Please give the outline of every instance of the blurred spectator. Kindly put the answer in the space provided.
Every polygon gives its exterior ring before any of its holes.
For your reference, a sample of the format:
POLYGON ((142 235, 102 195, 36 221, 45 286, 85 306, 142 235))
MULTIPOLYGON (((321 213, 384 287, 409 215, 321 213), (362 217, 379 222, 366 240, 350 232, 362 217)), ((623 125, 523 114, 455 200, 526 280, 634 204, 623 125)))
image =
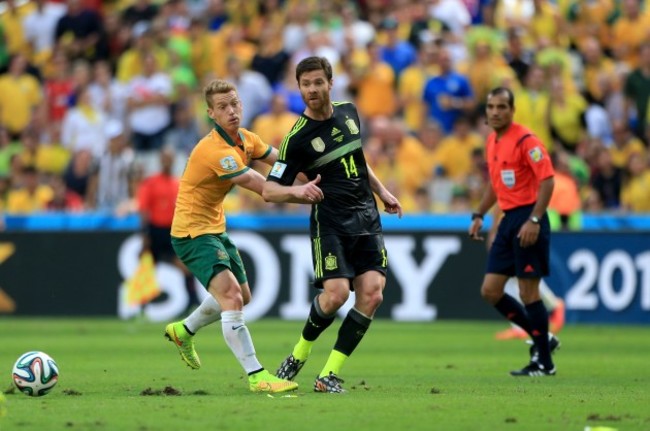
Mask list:
POLYGON ((36 157, 36 168, 41 172, 52 175, 62 175, 70 161, 71 155, 70 151, 62 145, 61 138, 61 123, 50 123, 46 134, 41 138, 36 157))
POLYGON ((31 75, 26 72, 27 66, 27 61, 24 55, 16 54, 10 61, 8 72, 4 74, 0 75, 0 125, 5 127, 12 139, 18 139, 23 130, 27 127, 31 119, 32 110, 42 101, 42 90, 38 81, 31 75))
POLYGON ((560 144, 565 150, 575 154, 579 146, 584 140, 586 135, 585 130, 586 123, 585 118, 585 114, 587 107, 586 101, 579 93, 567 91, 561 79, 553 79, 551 83, 549 110, 549 123, 552 135, 556 142, 560 144))
POLYGON ((125 8, 121 15, 121 19, 124 24, 128 26, 132 26, 139 22, 150 22, 158 15, 158 6, 150 0, 134 0, 130 5, 125 8))
POLYGON ((84 6, 82 0, 67 0, 67 11, 58 21, 55 32, 55 37, 57 46, 65 51, 69 58, 76 59, 82 58, 91 61, 108 58, 108 44, 101 17, 97 12, 84 6))
POLYGON ((438 58, 439 48, 434 42, 420 43, 417 61, 402 72, 398 85, 398 92, 399 102, 403 115, 404 120, 409 130, 413 132, 417 131, 422 127, 422 123, 426 116, 425 111, 426 107, 422 98, 425 84, 429 79, 439 74, 438 58))
POLYGON ((72 99, 74 90, 74 83, 71 74, 69 61, 63 52, 55 52, 51 61, 52 70, 52 74, 45 79, 44 88, 45 102, 47 106, 48 116, 48 121, 60 123, 63 119, 72 99))
POLYGON ((592 0, 588 1, 576 0, 571 0, 569 3, 567 17, 571 46, 575 48, 581 48, 585 40, 591 37, 595 37, 606 52, 610 52, 611 42, 610 22, 614 17, 617 12, 616 7, 616 0, 592 0))
POLYGON ((650 169, 648 166, 648 154, 635 154, 630 155, 627 167, 628 172, 621 191, 621 203, 623 208, 634 213, 650 213, 650 169))
POLYGON ((331 41, 326 30, 318 28, 319 27, 313 25, 308 27, 308 30, 303 45, 291 55, 291 62, 298 63, 306 57, 313 56, 323 57, 327 58, 331 65, 333 70, 337 70, 337 69, 341 60, 341 54, 336 50, 331 41))
POLYGON ((452 133, 442 139, 436 151, 437 166, 444 172, 446 176, 460 184, 466 180, 472 169, 472 154, 475 149, 483 147, 483 141, 480 136, 472 131, 470 119, 466 116, 462 115, 456 119, 454 125, 452 133))
POLYGON ((127 90, 126 86, 115 79, 112 74, 109 63, 105 61, 99 61, 94 64, 93 71, 93 78, 88 88, 92 104, 98 109, 106 113, 109 118, 123 123, 126 118, 126 108, 127 90))
POLYGON ((108 119, 105 113, 93 106, 88 88, 82 88, 78 93, 76 106, 66 112, 62 125, 61 136, 62 143, 70 152, 75 153, 84 150, 90 151, 94 158, 98 158, 106 151, 107 145, 107 139, 105 131, 107 125, 108 119))
POLYGON ((132 143, 136 152, 146 152, 159 149, 163 146, 165 132, 171 122, 170 104, 172 93, 172 83, 168 74, 159 71, 154 53, 147 53, 143 59, 143 74, 135 77, 128 83, 127 114, 129 126, 132 132, 132 143))
POLYGON ((258 72, 246 69, 239 58, 230 56, 228 59, 228 74, 225 79, 236 85, 241 103, 246 107, 242 115, 241 123, 241 127, 250 128, 254 119, 259 115, 269 109, 273 93, 271 87, 265 77, 258 72))
POLYGON ((20 140, 12 139, 6 129, 0 125, 0 177, 4 177, 10 175, 10 165, 11 159, 22 151, 22 145, 20 140))
POLYGON ((119 81, 126 84, 138 76, 143 74, 147 56, 153 55, 159 70, 167 70, 170 62, 168 53, 164 47, 157 44, 152 30, 150 25, 143 22, 139 22, 132 28, 132 37, 133 45, 121 55, 118 62, 116 76, 119 81))
POLYGON ((509 65, 514 71, 520 84, 524 85, 529 68, 534 61, 534 57, 533 52, 525 47, 522 36, 522 30, 517 28, 512 28, 507 31, 507 43, 504 54, 505 59, 509 65))
POLYGON ((21 175, 21 185, 9 191, 7 199, 7 212, 17 214, 27 214, 46 210, 47 204, 53 197, 53 192, 50 186, 45 184, 41 184, 39 174, 35 167, 27 165, 23 167, 21 175))
MULTIPOLYGON (((645 138, 645 128, 648 123, 648 116, 650 113, 648 106, 650 98, 650 42, 642 44, 639 50, 639 56, 638 67, 629 74, 625 82, 624 92, 626 97, 626 107, 627 119, 634 119, 635 124, 634 131, 640 137, 645 138)), ((645 143, 650 146, 650 141, 645 143)), ((650 24, 644 28, 650 28, 650 24)))
POLYGON ((588 139, 592 141, 597 141, 607 147, 611 146, 613 141, 613 131, 609 116, 602 104, 594 100, 591 100, 584 115, 585 126, 588 139))
POLYGON ((440 75, 432 78, 428 80, 425 86, 423 98, 428 107, 428 117, 439 122, 444 132, 449 133, 452 131, 455 120, 464 113, 468 113, 472 111, 475 105, 474 94, 467 77, 455 71, 452 62, 450 54, 447 49, 442 49, 439 54, 439 58, 440 75))
POLYGON ((432 212, 433 208, 433 204, 430 197, 428 190, 425 186, 421 186, 416 189, 414 195, 414 202, 415 206, 412 212, 419 214, 428 214, 432 212))
POLYGON ((609 150, 601 147, 597 152, 595 165, 591 180, 591 185, 594 193, 589 200, 589 206, 595 205, 599 209, 604 209, 611 210, 620 208, 620 196, 623 178, 623 170, 613 164, 612 156, 609 150))
POLYGON ((624 170, 627 167, 630 159, 633 154, 646 154, 647 150, 640 139, 634 136, 631 132, 627 124, 623 122, 616 122, 613 126, 613 145, 609 147, 613 165, 624 170))
POLYGON ((568 155, 562 151, 557 151, 551 156, 555 170, 554 180, 555 184, 552 195, 548 206, 551 229, 558 230, 578 230, 581 226, 581 199, 577 184, 571 173, 568 163, 568 155))
POLYGON ((183 101, 174 105, 173 114, 173 121, 172 126, 166 134, 164 146, 173 148, 176 152, 178 156, 184 160, 188 157, 195 145, 200 139, 199 127, 193 113, 192 108, 187 101, 183 101))
POLYGON ((550 152, 553 147, 553 141, 550 134, 550 130, 548 114, 549 110, 550 97, 545 88, 545 79, 544 70, 537 65, 533 64, 529 69, 526 77, 525 84, 520 90, 514 92, 516 108, 514 115, 514 121, 521 124, 526 124, 538 137, 550 152))
POLYGON ((280 38, 279 29, 271 26, 267 26, 262 29, 260 37, 259 47, 254 56, 251 63, 251 69, 263 75, 267 80, 270 86, 274 86, 282 80, 290 58, 288 53, 284 51, 280 38))
POLYGON ((107 151, 99 158, 98 165, 98 169, 93 177, 92 186, 95 190, 93 194, 96 198, 96 202, 94 202, 94 207, 102 211, 106 211, 114 213, 121 204, 129 199, 129 183, 134 157, 132 149, 128 147, 125 137, 122 124, 115 120, 113 120, 108 123, 106 130, 108 140, 109 138, 107 151))
POLYGON ((190 63, 198 81, 203 82, 211 70, 212 62, 212 51, 211 40, 204 21, 202 18, 196 17, 191 21, 188 35, 190 44, 190 63))
POLYGON ((272 99, 270 112, 261 115, 257 117, 252 126, 251 131, 259 135, 263 142, 271 145, 278 149, 282 140, 300 117, 296 114, 288 110, 285 98, 280 94, 275 94, 272 99))
POLYGON ((19 3, 25 3, 14 0, 7 0, 3 2, 6 9, 0 16, 0 26, 2 27, 7 51, 8 55, 15 55, 19 54, 26 55, 28 51, 28 47, 23 28, 23 21, 28 14, 33 10, 33 5, 30 3, 20 5, 19 3))
POLYGON ((63 175, 64 180, 68 189, 73 191, 82 197, 86 206, 90 208, 94 207, 96 199, 94 195, 94 191, 91 184, 92 178, 95 173, 97 168, 93 160, 92 153, 88 150, 81 150, 73 154, 73 155, 63 175))
POLYGON ((459 73, 467 77, 475 99, 482 106, 489 92, 494 88, 504 85, 504 79, 516 84, 516 76, 513 70, 508 66, 500 52, 500 35, 492 29, 485 27, 475 27, 468 31, 465 39, 468 51, 468 58, 460 63, 457 68, 459 73))
POLYGON ((432 120, 430 120, 425 122, 419 130, 417 136, 425 151, 422 162, 425 175, 422 181, 427 181, 433 177, 437 164, 438 166, 437 154, 437 150, 444 136, 441 128, 439 124, 432 120))
POLYGON ((411 43, 400 39, 398 35, 398 21, 391 17, 387 17, 381 25, 386 30, 387 38, 386 44, 380 47, 380 56, 382 61, 390 65, 393 70, 395 76, 395 80, 398 81, 402 71, 414 63, 417 58, 417 51, 411 43))
POLYGON ((43 67, 49 59, 54 50, 55 42, 55 33, 58 22, 62 16, 66 13, 66 9, 65 5, 60 4, 45 0, 31 0, 34 5, 34 9, 25 16, 22 23, 25 38, 32 56, 31 59, 34 64, 43 67))
POLYGON ((47 211, 67 212, 80 212, 84 210, 84 204, 82 198, 76 193, 68 189, 62 177, 57 175, 50 176, 50 186, 52 190, 52 199, 47 203, 46 208, 47 211))
POLYGON ((537 42, 537 46, 543 46, 550 45, 560 47, 567 47, 569 44, 569 40, 566 23, 556 4, 548 0, 533 0, 533 6, 534 10, 529 25, 529 33, 531 38, 537 42))
POLYGON ((285 51, 291 55, 303 46, 306 40, 309 29, 310 15, 311 14, 310 7, 308 2, 299 1, 290 5, 287 12, 287 22, 283 29, 283 44, 285 51))
POLYGON ((346 39, 351 38, 352 43, 355 48, 361 48, 366 47, 369 43, 375 39, 376 31, 372 24, 359 18, 356 4, 352 2, 344 2, 341 8, 340 13, 342 22, 340 28, 330 29, 330 33, 332 42, 339 52, 345 53, 347 44, 346 39))
POLYGON ((650 26, 650 14, 641 10, 641 0, 620 0, 620 15, 611 27, 611 45, 614 57, 618 61, 625 63, 629 69, 633 69, 639 66, 639 49, 643 44, 648 42, 648 29, 650 26))
POLYGON ((618 83, 617 67, 614 61, 603 54, 599 41, 595 37, 591 37, 584 40, 581 50, 584 68, 583 72, 585 89, 588 95, 596 101, 603 102, 606 95, 603 84, 604 81, 611 83, 616 88, 620 88, 620 83, 618 83))
POLYGON ((373 43, 367 46, 368 54, 368 63, 360 67, 354 64, 352 66, 352 85, 356 90, 356 102, 359 113, 363 120, 368 120, 378 116, 390 116, 394 115, 397 109, 397 100, 395 92, 396 79, 395 74, 391 66, 382 60, 379 46, 373 43))

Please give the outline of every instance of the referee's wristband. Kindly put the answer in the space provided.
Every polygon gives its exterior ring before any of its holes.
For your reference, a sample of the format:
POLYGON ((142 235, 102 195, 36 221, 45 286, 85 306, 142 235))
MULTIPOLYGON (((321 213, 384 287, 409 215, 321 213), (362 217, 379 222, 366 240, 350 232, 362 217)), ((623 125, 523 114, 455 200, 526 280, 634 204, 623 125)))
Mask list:
POLYGON ((484 219, 484 218, 483 214, 477 212, 473 212, 475 213, 472 213, 471 218, 472 221, 478 218, 482 220, 484 219))

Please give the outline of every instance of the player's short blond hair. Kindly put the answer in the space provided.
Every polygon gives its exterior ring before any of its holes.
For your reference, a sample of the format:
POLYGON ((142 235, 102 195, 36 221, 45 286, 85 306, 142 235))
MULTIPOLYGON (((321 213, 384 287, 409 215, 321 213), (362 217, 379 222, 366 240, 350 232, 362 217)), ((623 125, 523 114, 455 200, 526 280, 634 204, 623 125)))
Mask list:
POLYGON ((204 91, 203 89, 205 100, 209 108, 213 108, 212 103, 212 96, 216 94, 223 94, 228 93, 232 91, 236 91, 236 87, 231 83, 222 79, 215 79, 205 86, 204 91))

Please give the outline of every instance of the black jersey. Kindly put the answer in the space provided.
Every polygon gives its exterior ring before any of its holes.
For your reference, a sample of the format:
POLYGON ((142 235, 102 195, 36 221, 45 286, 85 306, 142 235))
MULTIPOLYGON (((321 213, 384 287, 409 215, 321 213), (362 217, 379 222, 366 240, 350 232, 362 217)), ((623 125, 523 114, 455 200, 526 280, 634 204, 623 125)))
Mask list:
POLYGON ((312 205, 310 221, 312 237, 328 234, 346 235, 375 234, 381 232, 381 223, 375 200, 370 186, 366 162, 362 147, 359 117, 356 108, 352 103, 342 102, 333 102, 333 114, 328 120, 318 121, 302 115, 281 143, 278 160, 271 170, 267 179, 285 185, 292 185, 298 173, 302 172, 312 181, 319 173, 322 179, 318 185, 323 190, 324 198, 322 202, 312 205))

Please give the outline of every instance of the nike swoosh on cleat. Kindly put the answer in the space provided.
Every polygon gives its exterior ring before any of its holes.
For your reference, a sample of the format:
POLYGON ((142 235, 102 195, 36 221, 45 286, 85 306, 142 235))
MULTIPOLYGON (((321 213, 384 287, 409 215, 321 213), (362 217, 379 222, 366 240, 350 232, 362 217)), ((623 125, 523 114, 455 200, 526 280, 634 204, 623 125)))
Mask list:
POLYGON ((179 346, 183 346, 183 342, 178 338, 176 333, 175 328, 173 328, 174 342, 179 346))

